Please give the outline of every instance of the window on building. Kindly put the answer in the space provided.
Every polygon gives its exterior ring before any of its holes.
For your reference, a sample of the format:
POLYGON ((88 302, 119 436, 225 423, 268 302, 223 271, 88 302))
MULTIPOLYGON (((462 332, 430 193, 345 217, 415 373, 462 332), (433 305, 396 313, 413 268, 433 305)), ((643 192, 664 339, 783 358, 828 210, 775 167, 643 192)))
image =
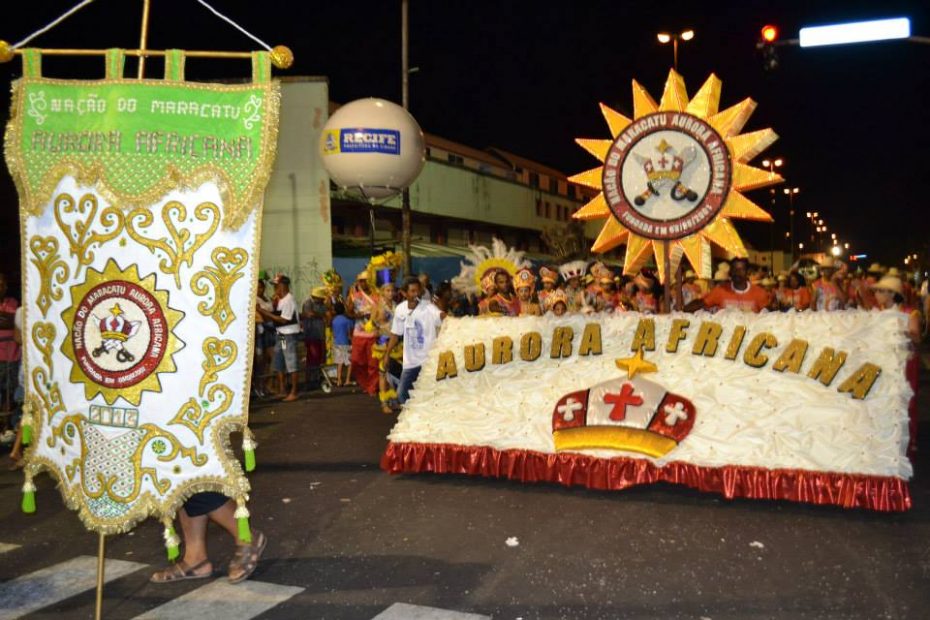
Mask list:
POLYGON ((426 147, 425 152, 426 157, 429 158, 431 155, 431 149, 430 147, 426 147))
POLYGON ((542 217, 543 215, 543 202, 541 199, 537 199, 536 202, 536 216, 538 217, 542 217))
POLYGON ((449 152, 448 157, 449 163, 456 165, 464 165, 464 158, 458 155, 453 154, 449 152))
POLYGON ((567 193, 568 197, 573 199, 577 198, 576 193, 576 189, 574 185, 568 184, 567 185, 567 193))
POLYGON ((528 182, 531 187, 539 187, 540 181, 539 174, 534 172, 529 172, 529 180, 528 182))
POLYGON ((548 201, 546 202, 545 203, 545 217, 547 218, 551 218, 552 216, 551 205, 548 201))

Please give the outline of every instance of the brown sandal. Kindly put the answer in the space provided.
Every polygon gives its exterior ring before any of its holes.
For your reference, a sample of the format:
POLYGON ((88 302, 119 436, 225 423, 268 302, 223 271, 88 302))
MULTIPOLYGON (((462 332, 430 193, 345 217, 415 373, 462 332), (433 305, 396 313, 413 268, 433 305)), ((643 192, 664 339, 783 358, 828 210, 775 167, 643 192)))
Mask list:
POLYGON ((212 570, 203 574, 197 574, 196 571, 202 567, 210 563, 209 558, 192 567, 185 567, 182 562, 178 562, 167 568, 153 574, 150 578, 150 583, 166 583, 183 580, 204 579, 212 577, 213 572, 212 570))
POLYGON ((267 538, 262 532, 255 532, 251 544, 237 546, 235 554, 229 565, 228 580, 230 583, 235 584, 242 582, 252 575, 256 569, 260 558, 267 544, 267 538))

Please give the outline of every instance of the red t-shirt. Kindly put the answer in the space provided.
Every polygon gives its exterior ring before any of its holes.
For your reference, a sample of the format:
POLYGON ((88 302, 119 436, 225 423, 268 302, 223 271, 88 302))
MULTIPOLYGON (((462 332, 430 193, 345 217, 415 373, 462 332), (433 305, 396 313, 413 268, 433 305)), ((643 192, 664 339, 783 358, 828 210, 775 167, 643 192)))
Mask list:
POLYGON ((769 296, 766 290, 747 282, 747 289, 741 293, 733 289, 730 282, 717 286, 704 297, 703 301, 706 308, 733 309, 749 312, 759 312, 769 305, 769 296))

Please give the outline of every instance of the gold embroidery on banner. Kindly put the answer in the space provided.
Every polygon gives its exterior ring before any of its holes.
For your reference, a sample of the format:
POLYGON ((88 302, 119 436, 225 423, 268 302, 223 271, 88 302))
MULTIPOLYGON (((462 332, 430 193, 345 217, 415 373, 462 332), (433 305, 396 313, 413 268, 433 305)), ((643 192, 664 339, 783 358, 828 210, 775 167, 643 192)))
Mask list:
POLYGON ((32 339, 34 344, 41 354, 44 362, 48 369, 49 376, 54 376, 54 371, 52 357, 52 350, 56 333, 56 329, 53 323, 43 322, 38 322, 33 325, 32 334, 32 339))
POLYGON ((204 361, 202 365, 204 373, 199 385, 199 395, 203 397, 207 386, 211 383, 217 381, 219 373, 228 368, 235 362, 238 356, 238 350, 234 340, 223 340, 213 337, 208 337, 203 344, 204 361))
POLYGON ((53 211, 56 222, 69 243, 71 255, 77 258, 78 264, 75 270, 75 277, 79 274, 82 267, 89 265, 94 259, 94 253, 90 248, 96 244, 100 247, 120 234, 124 225, 123 215, 120 210, 112 206, 108 207, 101 212, 98 220, 97 215, 99 206, 97 197, 92 193, 84 194, 77 202, 70 194, 62 193, 55 198, 53 211))
POLYGON ((63 446, 74 447, 76 441, 80 441, 80 454, 63 470, 70 483, 80 474, 80 482, 84 495, 91 499, 105 498, 118 504, 129 504, 137 499, 142 489, 143 476, 148 476, 159 493, 164 494, 170 490, 172 483, 170 479, 159 478, 157 469, 153 467, 144 467, 142 462, 147 450, 157 461, 166 462, 187 458, 194 467, 202 467, 208 462, 208 456, 198 453, 195 447, 184 447, 174 435, 152 424, 146 424, 137 429, 108 439, 93 424, 89 424, 83 414, 73 414, 63 419, 59 425, 51 429, 48 446, 54 449, 60 440, 63 446))
POLYGON ((233 393, 229 388, 221 384, 216 384, 209 389, 207 399, 199 403, 195 398, 190 398, 181 408, 169 424, 181 424, 191 430, 202 444, 204 431, 213 419, 228 410, 232 403, 233 393), (217 402, 218 395, 222 397, 217 402))
POLYGON ((35 391, 42 403, 42 407, 45 411, 49 422, 56 413, 66 411, 57 383, 52 383, 46 369, 41 367, 36 367, 32 369, 31 377, 35 391))
POLYGON ((59 287, 66 283, 70 274, 70 270, 67 264, 59 256, 59 241, 54 237, 44 237, 36 235, 30 239, 29 246, 34 258, 30 260, 39 272, 40 289, 36 299, 37 304, 44 318, 52 302, 62 300, 63 290, 59 287))
MULTIPOLYGON (((208 183, 216 184, 219 189, 222 202, 223 226, 225 230, 239 230, 261 203, 266 187, 271 175, 277 148, 279 121, 280 86, 276 81, 264 85, 264 112, 266 116, 260 145, 261 153, 249 177, 248 186, 237 192, 225 169, 217 165, 204 165, 186 173, 173 164, 165 164, 161 179, 138 194, 117 190, 102 162, 89 163, 77 157, 61 156, 60 162, 49 168, 38 182, 29 181, 22 152, 22 119, 27 113, 24 91, 28 84, 38 82, 57 85, 87 85, 80 81, 39 78, 21 78, 14 83, 11 120, 7 127, 5 156, 20 197, 21 217, 40 216, 64 176, 72 176, 81 186, 94 187, 98 194, 111 204, 120 204, 125 209, 140 208, 158 201, 171 191, 179 188, 191 190, 208 183)), ((196 84, 196 89, 222 93, 240 90, 239 86, 212 84, 196 84)), ((144 80, 137 82, 142 86, 161 86, 162 80, 144 80)), ((121 82, 123 80, 99 80, 103 85, 121 82)))
POLYGON ((161 212, 161 218, 170 237, 157 239, 144 236, 137 228, 149 228, 154 222, 153 212, 145 208, 136 209, 127 216, 126 230, 130 237, 147 248, 154 254, 158 250, 166 256, 158 263, 163 273, 174 276, 176 286, 180 289, 181 283, 180 269, 184 265, 191 266, 195 252, 217 231, 221 217, 219 208, 213 203, 203 202, 194 209, 194 217, 197 221, 204 222, 210 221, 207 230, 198 233, 191 242, 191 232, 188 228, 187 209, 182 202, 172 201, 164 206, 161 212), (177 223, 171 219, 176 218, 177 223))
POLYGON ((213 300, 198 303, 197 309, 202 315, 211 317, 217 324, 222 334, 236 318, 229 303, 230 291, 235 282, 243 276, 242 269, 247 265, 248 255, 245 249, 218 247, 213 250, 211 257, 215 266, 208 266, 194 275, 191 281, 191 289, 197 295, 206 297, 213 288, 213 300), (203 280, 208 283, 204 285, 203 280))

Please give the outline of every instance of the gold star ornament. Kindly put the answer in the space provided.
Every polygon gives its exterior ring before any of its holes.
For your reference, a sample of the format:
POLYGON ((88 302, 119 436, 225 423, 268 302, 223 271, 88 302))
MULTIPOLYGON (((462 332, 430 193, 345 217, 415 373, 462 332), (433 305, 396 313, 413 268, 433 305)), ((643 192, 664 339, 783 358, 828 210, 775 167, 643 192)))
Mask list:
POLYGON ((628 374, 628 379, 632 379, 638 373, 657 372, 658 368, 655 364, 644 359, 643 349, 639 348, 637 352, 633 357, 618 359, 615 362, 618 368, 622 370, 626 370, 628 374))

